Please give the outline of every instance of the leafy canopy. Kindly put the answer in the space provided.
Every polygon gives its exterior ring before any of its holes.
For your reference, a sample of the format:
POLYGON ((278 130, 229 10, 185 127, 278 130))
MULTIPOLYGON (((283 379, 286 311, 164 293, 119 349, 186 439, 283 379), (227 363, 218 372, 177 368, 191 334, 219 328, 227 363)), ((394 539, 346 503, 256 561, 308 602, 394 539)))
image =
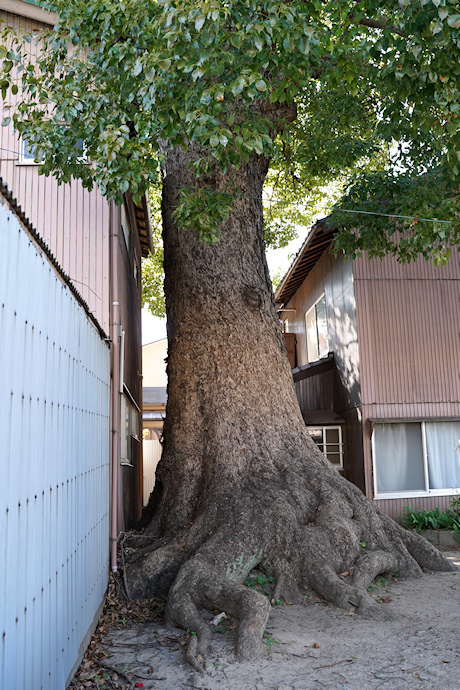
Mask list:
POLYGON ((0 88, 11 109, 4 117, 42 154, 42 171, 66 182, 75 175, 89 188, 96 183, 106 197, 120 203, 127 189, 138 199, 158 180, 163 146, 187 146, 192 142, 200 153, 192 164, 197 180, 216 164, 227 175, 228 189, 219 191, 205 187, 181 190, 181 201, 175 212, 178 223, 195 229, 206 242, 219 241, 219 224, 229 213, 238 187, 231 174, 252 155, 266 155, 273 162, 267 181, 267 240, 276 245, 288 242, 297 223, 306 223, 328 184, 334 181, 336 200, 335 221, 341 229, 335 246, 353 254, 365 249, 376 255, 391 251, 404 261, 421 254, 445 262, 448 243, 459 244, 460 110, 460 15, 458 0, 78 0, 49 0, 42 4, 59 13, 60 23, 44 37, 18 36, 5 26, 2 31, 0 88), (78 157, 78 144, 83 139, 91 165, 84 165, 78 157), (284 118, 283 111, 296 103, 297 119, 284 118), (40 50, 38 59, 29 59, 38 39, 40 50))

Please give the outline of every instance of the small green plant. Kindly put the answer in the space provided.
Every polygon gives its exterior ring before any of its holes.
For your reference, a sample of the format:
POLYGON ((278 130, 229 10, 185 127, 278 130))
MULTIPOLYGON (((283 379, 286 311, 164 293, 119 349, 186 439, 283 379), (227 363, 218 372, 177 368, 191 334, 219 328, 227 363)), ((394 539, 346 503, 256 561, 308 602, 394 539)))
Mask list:
POLYGON ((274 577, 267 577, 261 573, 255 574, 257 575, 247 577, 244 584, 248 587, 254 589, 259 592, 268 596, 270 595, 271 584, 272 585, 274 581, 274 577))
POLYGON ((271 652, 271 648, 273 644, 281 644, 281 641, 277 639, 274 639, 270 633, 266 632, 265 632, 263 637, 264 641, 267 646, 269 652, 271 652))
POLYGON ((362 541, 360 541, 360 547, 362 548, 366 548, 366 542, 362 541))
POLYGON ((271 599, 271 604, 274 606, 283 606, 285 602, 281 600, 275 599, 271 599))
POLYGON ((453 530, 455 534, 460 536, 460 499, 457 497, 451 499, 449 508, 443 512, 437 507, 432 510, 416 510, 410 506, 405 506, 406 512, 401 518, 401 522, 402 526, 408 529, 414 529, 418 532, 424 531, 428 529, 440 530, 453 530))
POLYGON ((367 589, 368 592, 372 592, 374 589, 382 586, 386 584, 387 582, 386 578, 383 576, 377 576, 373 582, 367 589))

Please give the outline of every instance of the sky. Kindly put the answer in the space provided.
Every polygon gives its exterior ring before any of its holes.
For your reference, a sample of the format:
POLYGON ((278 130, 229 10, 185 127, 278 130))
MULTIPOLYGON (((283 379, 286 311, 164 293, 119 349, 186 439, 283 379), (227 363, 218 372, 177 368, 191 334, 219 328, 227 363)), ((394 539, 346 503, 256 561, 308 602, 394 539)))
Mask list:
MULTIPOLYGON (((287 271, 295 255, 304 241, 306 234, 304 227, 299 233, 299 237, 292 241, 286 248, 274 250, 270 248, 267 252, 267 259, 271 276, 278 272, 281 267, 283 273, 287 271)), ((153 316, 146 310, 142 310, 142 345, 151 343, 166 337, 166 320, 153 316)))

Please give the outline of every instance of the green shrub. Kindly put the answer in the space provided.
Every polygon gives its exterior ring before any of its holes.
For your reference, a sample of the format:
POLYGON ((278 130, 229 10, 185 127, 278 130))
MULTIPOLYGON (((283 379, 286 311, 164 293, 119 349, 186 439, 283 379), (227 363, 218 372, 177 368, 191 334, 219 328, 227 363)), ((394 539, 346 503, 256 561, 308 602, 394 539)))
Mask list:
POLYGON ((460 537, 460 497, 453 497, 450 502, 450 506, 447 510, 442 511, 437 507, 433 510, 416 510, 409 506, 405 506, 406 512, 401 518, 401 522, 402 526, 408 529, 415 529, 419 532, 429 529, 440 530, 452 530, 460 537))

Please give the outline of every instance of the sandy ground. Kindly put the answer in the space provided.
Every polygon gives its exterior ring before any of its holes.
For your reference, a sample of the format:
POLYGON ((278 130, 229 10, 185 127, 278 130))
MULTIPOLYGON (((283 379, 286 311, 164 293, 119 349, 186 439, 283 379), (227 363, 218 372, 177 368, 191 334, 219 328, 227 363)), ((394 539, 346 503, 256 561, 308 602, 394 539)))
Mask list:
MULTIPOLYGON (((103 689, 138 687, 159 690, 194 688, 205 690, 308 690, 324 688, 339 690, 400 690, 460 690, 460 571, 452 573, 430 574, 406 580, 385 582, 373 590, 372 594, 381 607, 381 616, 368 619, 329 606, 312 595, 301 605, 273 606, 265 637, 264 654, 252 663, 237 663, 232 652, 236 625, 227 619, 215 624, 211 653, 206 663, 206 672, 201 675, 184 664, 188 634, 178 630, 166 630, 160 610, 148 618, 118 604, 105 617, 71 688, 77 690, 86 687, 103 689)), ((460 549, 445 554, 460 567, 460 549)))

